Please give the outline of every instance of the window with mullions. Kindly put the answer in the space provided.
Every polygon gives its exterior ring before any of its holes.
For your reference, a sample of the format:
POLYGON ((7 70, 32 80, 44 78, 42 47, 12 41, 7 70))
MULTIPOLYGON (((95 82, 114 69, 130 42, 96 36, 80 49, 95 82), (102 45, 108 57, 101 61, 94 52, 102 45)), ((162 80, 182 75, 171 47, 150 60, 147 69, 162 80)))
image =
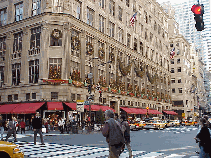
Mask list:
POLYGON ((87 24, 92 25, 90 26, 94 26, 94 11, 91 9, 87 7, 87 24))
POLYGON ((18 58, 21 57, 22 45, 22 40, 23 32, 19 32, 19 33, 14 34, 14 38, 13 49, 12 59, 18 58))
POLYGON ((123 43, 123 28, 122 30, 119 26, 118 33, 118 41, 123 43))
POLYGON ((15 4, 15 21, 19 21, 23 19, 23 2, 22 2, 15 4))
POLYGON ((61 79, 61 73, 62 59, 60 58, 50 58, 49 61, 49 79, 61 79))
POLYGON ((122 12, 123 10, 119 5, 118 10, 118 18, 121 22, 122 20, 122 12))
POLYGON ((105 27, 105 18, 103 16, 99 15, 99 30, 103 33, 104 33, 105 27))
POLYGON ((100 0, 99 2, 99 6, 104 9, 105 9, 105 1, 107 0, 100 0))
POLYGON ((129 6, 129 0, 126 0, 126 6, 130 7, 129 6))
POLYGON ((39 59, 35 59, 37 60, 33 60, 29 61, 29 83, 38 83, 39 75, 39 59))
POLYGON ((76 0, 76 17, 77 19, 81 19, 81 2, 80 2, 76 0))
POLYGON ((109 36, 114 37, 114 32, 115 24, 111 22, 109 22, 109 36))
POLYGON ((110 14, 114 16, 115 14, 115 2, 112 0, 110 0, 109 3, 109 10, 110 14))
POLYGON ((19 63, 15 63, 17 64, 12 64, 12 85, 19 85, 20 81, 20 74, 21 64, 19 63))
POLYGON ((6 50, 6 37, 2 37, 4 38, 0 38, 0 57, 4 58, 3 59, 3 61, 5 56, 6 50))
POLYGON ((39 27, 31 29, 31 36, 30 45, 30 49, 39 48, 40 46, 40 41, 41 35, 40 37, 41 33, 41 27, 39 27))
POLYGON ((3 8, 5 9, 1 9, 0 12, 0 26, 6 25, 7 23, 7 8, 3 8))
POLYGON ((4 83, 4 66, 0 66, 0 87, 2 87, 4 83))
POLYGON ((41 0, 32 0, 32 16, 37 15, 41 13, 41 0))

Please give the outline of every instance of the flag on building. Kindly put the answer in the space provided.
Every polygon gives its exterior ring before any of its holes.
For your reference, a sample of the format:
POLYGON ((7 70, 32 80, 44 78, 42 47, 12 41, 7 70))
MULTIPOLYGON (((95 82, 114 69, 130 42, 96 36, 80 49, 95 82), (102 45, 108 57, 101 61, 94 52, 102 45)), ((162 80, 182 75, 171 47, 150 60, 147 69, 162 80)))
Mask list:
POLYGON ((175 49, 174 47, 170 53, 170 59, 172 59, 174 57, 175 53, 175 49))
POLYGON ((130 24, 131 22, 130 26, 134 26, 135 21, 137 13, 137 11, 132 17, 130 20, 130 24))

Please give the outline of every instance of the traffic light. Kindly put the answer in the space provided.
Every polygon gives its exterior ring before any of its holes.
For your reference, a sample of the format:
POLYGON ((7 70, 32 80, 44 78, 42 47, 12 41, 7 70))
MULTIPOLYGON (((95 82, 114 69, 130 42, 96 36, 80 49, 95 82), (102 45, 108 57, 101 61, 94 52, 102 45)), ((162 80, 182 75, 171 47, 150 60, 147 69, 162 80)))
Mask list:
POLYGON ((196 4, 198 5, 193 5, 191 9, 191 10, 194 14, 194 18, 196 22, 195 26, 197 30, 197 31, 201 31, 204 30, 204 24, 203 20, 204 8, 203 4, 196 4))
POLYGON ((149 109, 149 107, 146 107, 147 111, 147 115, 148 115, 149 109))
POLYGON ((102 96, 102 92, 103 91, 99 90, 100 95, 100 99, 102 96))

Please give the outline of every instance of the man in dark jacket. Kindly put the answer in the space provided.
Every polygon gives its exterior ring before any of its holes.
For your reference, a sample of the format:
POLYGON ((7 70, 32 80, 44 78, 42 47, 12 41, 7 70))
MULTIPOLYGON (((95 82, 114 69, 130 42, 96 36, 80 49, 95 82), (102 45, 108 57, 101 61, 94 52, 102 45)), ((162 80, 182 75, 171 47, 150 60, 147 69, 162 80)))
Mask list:
POLYGON ((4 127, 5 122, 0 114, 0 128, 1 140, 3 141, 4 127))
POLYGON ((132 152, 130 142, 130 127, 127 121, 125 116, 123 116, 125 115, 121 116, 121 125, 125 127, 124 135, 125 141, 125 143, 128 149, 129 153, 129 158, 132 158, 132 152))
POLYGON ((32 121, 32 125, 34 132, 34 145, 36 145, 36 141, 37 133, 41 134, 40 135, 40 137, 42 145, 46 145, 44 143, 42 132, 41 130, 42 128, 42 119, 40 117, 39 112, 37 112, 35 117, 32 121))
POLYGON ((6 140, 4 141, 7 141, 9 137, 13 134, 14 140, 15 138, 14 142, 17 142, 16 135, 16 128, 15 130, 16 126, 16 121, 15 123, 16 118, 14 117, 13 116, 12 121, 9 121, 8 126, 8 133, 6 137, 6 140))
POLYGON ((124 139, 123 134, 120 123, 119 122, 114 120, 114 114, 112 110, 106 110, 105 112, 105 116, 106 120, 103 128, 102 129, 102 133, 105 138, 106 136, 106 140, 109 146, 109 158, 119 158, 120 154, 121 154, 121 150, 124 144, 124 139))

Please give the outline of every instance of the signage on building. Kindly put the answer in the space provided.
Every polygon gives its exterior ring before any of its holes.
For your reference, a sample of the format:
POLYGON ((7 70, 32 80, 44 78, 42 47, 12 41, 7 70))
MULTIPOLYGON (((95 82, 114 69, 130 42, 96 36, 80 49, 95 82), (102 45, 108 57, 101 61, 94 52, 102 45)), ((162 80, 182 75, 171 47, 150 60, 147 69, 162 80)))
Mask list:
POLYGON ((77 108, 76 106, 77 112, 84 112, 84 100, 77 100, 77 108))
POLYGON ((185 117, 185 113, 182 113, 182 117, 185 117))

